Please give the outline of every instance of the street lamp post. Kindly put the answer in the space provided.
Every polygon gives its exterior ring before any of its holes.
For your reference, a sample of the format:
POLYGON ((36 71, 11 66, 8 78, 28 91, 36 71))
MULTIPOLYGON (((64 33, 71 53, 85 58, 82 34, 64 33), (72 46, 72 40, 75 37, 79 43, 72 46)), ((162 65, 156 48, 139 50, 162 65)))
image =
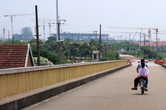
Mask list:
POLYGON ((56 0, 56 15, 57 27, 57 38, 59 35, 59 23, 58 25, 59 21, 58 10, 58 0, 56 0))

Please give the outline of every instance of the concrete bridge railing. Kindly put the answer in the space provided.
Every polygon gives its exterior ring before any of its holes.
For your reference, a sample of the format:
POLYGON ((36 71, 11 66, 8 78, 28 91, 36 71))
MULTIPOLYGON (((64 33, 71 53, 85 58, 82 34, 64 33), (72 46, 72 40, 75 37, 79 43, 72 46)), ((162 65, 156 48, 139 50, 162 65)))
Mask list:
POLYGON ((1 69, 0 72, 0 96, 1 100, 3 98, 17 94, 23 93, 28 91, 43 87, 45 87, 62 82, 73 79, 93 74, 111 69, 126 65, 127 63, 127 61, 119 61, 97 62, 93 63, 77 64, 73 64, 57 65, 51 66, 31 67, 23 68, 5 69, 1 69))

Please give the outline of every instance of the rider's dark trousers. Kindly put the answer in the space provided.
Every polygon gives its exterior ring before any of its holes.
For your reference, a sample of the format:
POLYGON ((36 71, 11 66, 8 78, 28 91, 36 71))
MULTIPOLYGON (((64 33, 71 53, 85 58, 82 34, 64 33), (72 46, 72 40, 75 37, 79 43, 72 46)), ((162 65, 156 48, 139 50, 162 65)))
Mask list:
POLYGON ((147 78, 143 77, 137 77, 139 78, 135 78, 134 83, 134 87, 137 87, 140 80, 140 79, 144 79, 147 83, 147 78))

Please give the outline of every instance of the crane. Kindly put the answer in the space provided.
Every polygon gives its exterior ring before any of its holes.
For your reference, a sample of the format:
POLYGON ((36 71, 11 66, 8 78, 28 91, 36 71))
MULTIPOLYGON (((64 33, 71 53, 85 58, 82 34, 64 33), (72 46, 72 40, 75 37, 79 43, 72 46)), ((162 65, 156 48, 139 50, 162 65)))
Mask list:
POLYGON ((114 31, 104 31, 102 32, 107 32, 115 34, 117 33, 120 34, 118 33, 123 34, 125 34, 128 38, 129 36, 129 40, 133 41, 134 39, 134 38, 138 32, 126 32, 114 31), (132 33, 133 34, 134 34, 132 39, 130 38, 132 33))
POLYGON ((149 30, 147 29, 153 30, 157 28, 145 27, 108 27, 108 28, 121 29, 129 29, 142 30, 149 30))
MULTIPOLYGON (((37 21, 42 22, 43 22, 43 36, 45 41, 45 23, 48 23, 49 31, 49 36, 51 36, 51 27, 52 25, 50 24, 57 24, 55 19, 40 19, 37 21)), ((36 20, 30 20, 34 22, 36 20)))
POLYGON ((49 29, 49 36, 51 36, 51 27, 52 25, 50 24, 57 24, 55 21, 57 20, 51 19, 53 20, 49 19, 43 19, 43 27, 44 39, 45 41, 45 31, 44 33, 45 29, 45 23, 48 23, 49 29))
POLYGON ((13 17, 20 16, 35 15, 33 14, 14 14, 12 15, 4 15, 4 17, 10 17, 11 19, 11 31, 12 43, 14 43, 13 32, 13 17))
POLYGON ((148 38, 151 39, 151 30, 156 30, 154 31, 158 32, 158 28, 144 27, 109 27, 107 28, 118 29, 128 29, 141 30, 148 30, 148 38))

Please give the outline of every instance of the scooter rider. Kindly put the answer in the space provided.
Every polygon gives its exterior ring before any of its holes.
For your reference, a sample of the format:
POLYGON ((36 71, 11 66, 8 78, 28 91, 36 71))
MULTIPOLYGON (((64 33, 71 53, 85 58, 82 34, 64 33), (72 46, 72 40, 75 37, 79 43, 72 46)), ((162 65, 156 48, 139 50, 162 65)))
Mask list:
MULTIPOLYGON (((138 62, 138 65, 136 70, 137 72, 138 73, 141 68, 141 64, 139 60, 138 62)), ((148 66, 146 62, 145 65, 148 69, 148 66)), ((145 62, 144 59, 141 60, 145 62)))
MULTIPOLYGON (((137 87, 140 79, 144 79, 147 83, 148 79, 148 76, 147 75, 149 74, 149 70, 148 69, 145 65, 144 59, 141 59, 141 67, 138 72, 138 74, 134 81, 134 88, 131 89, 133 90, 137 90, 137 87)), ((145 89, 147 92, 146 83, 145 85, 145 89)))
MULTIPOLYGON (((138 63, 137 69, 137 73, 139 73, 140 68, 141 70, 141 65, 140 61, 138 61, 139 65, 138 63)), ((145 87, 147 90, 148 86, 148 77, 147 80, 145 84, 145 87)), ((142 59, 142 62, 145 62, 145 67, 149 68, 148 67, 148 66, 144 59, 142 59)), ((140 77, 138 76, 137 74, 136 78, 140 77)))

